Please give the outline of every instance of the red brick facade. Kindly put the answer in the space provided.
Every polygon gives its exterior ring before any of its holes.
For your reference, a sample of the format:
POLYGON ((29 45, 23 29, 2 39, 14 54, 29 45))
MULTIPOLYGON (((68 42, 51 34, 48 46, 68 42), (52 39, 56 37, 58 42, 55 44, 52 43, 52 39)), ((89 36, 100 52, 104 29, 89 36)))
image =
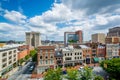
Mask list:
POLYGON ((98 46, 97 51, 97 57, 105 57, 106 55, 106 51, 105 47, 99 48, 98 46))
POLYGON ((28 45, 21 45, 23 46, 19 46, 18 51, 19 51, 18 54, 18 60, 22 59, 23 58, 30 53, 30 50, 28 45))

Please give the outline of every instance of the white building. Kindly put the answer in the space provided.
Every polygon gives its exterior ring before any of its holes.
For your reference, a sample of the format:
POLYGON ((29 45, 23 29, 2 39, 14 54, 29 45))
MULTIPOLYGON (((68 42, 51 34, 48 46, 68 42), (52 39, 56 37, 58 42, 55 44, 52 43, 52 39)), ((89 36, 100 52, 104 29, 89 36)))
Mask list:
POLYGON ((106 44, 106 58, 109 59, 119 57, 119 44, 106 44))
POLYGON ((17 65, 17 58, 18 60, 17 56, 18 50, 17 49, 19 45, 14 44, 12 45, 7 45, 1 48, 0 49, 0 76, 1 76, 13 69, 14 66, 12 65, 17 65))
POLYGON ((62 49, 63 57, 63 66, 67 67, 68 66, 73 66, 78 64, 82 64, 83 62, 83 53, 81 49, 76 49, 72 47, 74 46, 70 46, 62 49))

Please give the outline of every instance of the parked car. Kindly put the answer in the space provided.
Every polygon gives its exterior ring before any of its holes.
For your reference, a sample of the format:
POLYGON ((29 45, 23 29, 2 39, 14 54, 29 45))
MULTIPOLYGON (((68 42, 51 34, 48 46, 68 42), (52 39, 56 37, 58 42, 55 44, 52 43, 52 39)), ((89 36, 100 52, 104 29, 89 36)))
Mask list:
POLYGON ((34 66, 32 66, 28 69, 31 71, 33 70, 34 66))
POLYGON ((84 69, 85 68, 81 67, 78 69, 79 71, 84 69))

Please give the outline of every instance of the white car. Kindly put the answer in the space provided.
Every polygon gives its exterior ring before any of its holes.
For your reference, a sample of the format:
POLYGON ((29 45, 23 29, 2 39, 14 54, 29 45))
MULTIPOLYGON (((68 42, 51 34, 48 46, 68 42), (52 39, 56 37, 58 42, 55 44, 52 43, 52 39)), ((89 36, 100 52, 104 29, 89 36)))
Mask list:
POLYGON ((29 70, 32 71, 34 67, 32 65, 29 70))
POLYGON ((83 68, 84 67, 80 67, 79 70, 82 70, 83 68))

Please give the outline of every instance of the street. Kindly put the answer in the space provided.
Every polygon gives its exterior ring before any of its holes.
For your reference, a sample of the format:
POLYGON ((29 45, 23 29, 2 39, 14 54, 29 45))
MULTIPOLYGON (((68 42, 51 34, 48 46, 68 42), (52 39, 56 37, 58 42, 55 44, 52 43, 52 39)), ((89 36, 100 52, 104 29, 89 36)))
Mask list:
POLYGON ((103 68, 98 66, 93 68, 93 73, 97 75, 99 75, 105 78, 107 75, 107 73, 102 69, 103 68))
POLYGON ((32 70, 30 70, 30 66, 34 66, 34 63, 33 62, 29 62, 22 67, 20 69, 7 79, 8 80, 26 80, 31 76, 32 70))

